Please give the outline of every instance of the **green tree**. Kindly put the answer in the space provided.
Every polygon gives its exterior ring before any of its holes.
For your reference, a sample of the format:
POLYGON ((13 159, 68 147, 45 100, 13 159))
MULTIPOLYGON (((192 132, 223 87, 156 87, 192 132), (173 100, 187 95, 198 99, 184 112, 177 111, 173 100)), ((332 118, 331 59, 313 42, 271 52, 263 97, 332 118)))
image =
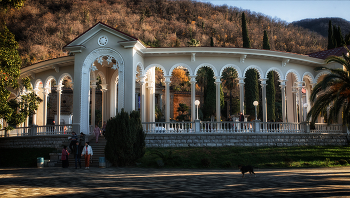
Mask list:
POLYGON ((269 39, 267 33, 267 32, 268 31, 264 30, 263 43, 263 49, 271 50, 270 49, 269 39))
POLYGON ((190 47, 195 47, 200 46, 200 41, 196 41, 198 40, 192 38, 190 41, 191 42, 187 42, 190 47))
POLYGON ((250 116, 251 119, 254 119, 255 115, 255 108, 253 104, 254 101, 259 101, 259 90, 258 77, 258 73, 253 69, 249 69, 246 73, 246 78, 244 79, 245 83, 245 114, 250 116))
POLYGON ((189 120, 187 119, 188 115, 186 112, 187 112, 189 108, 186 104, 182 103, 179 103, 179 107, 177 108, 177 112, 181 112, 182 113, 178 116, 177 117, 176 119, 179 121, 185 120, 189 120))
POLYGON ((335 48, 334 40, 333 29, 332 23, 330 19, 329 21, 328 34, 328 44, 327 49, 331 49, 335 48))
POLYGON ((245 13, 243 11, 242 16, 242 31, 243 43, 243 47, 246 48, 251 48, 250 40, 248 35, 248 31, 246 21, 245 13))
POLYGON ((214 44, 213 37, 210 37, 210 46, 213 47, 214 47, 214 44))
POLYGON ((266 90, 267 94, 266 93, 267 105, 267 119, 271 121, 275 121, 276 120, 275 111, 276 108, 275 107, 276 102, 275 99, 276 92, 275 87, 274 76, 274 72, 272 71, 270 72, 269 72, 267 77, 268 77, 266 90))
POLYGON ((105 153, 106 159, 110 161, 113 165, 118 166, 125 166, 134 165, 136 161, 144 155, 145 151, 145 134, 143 130, 140 118, 139 112, 135 111, 131 112, 130 115, 122 109, 122 111, 115 117, 108 120, 106 128, 105 137, 107 141, 105 148, 105 153))
POLYGON ((337 123, 340 114, 342 111, 342 119, 343 125, 347 125, 348 129, 350 129, 350 64, 350 52, 347 48, 348 54, 343 54, 342 57, 332 56, 328 57, 325 61, 329 63, 333 62, 338 63, 343 66, 344 69, 333 69, 325 67, 319 67, 315 69, 316 71, 327 70, 331 72, 325 76, 321 82, 317 83, 312 91, 310 98, 314 103, 307 116, 308 121, 311 117, 311 123, 315 123, 316 119, 323 111, 329 107, 329 113, 326 117, 326 122, 329 124, 333 123, 337 123))
POLYGON ((209 118, 213 115, 215 115, 216 107, 216 88, 215 84, 214 73, 211 68, 207 67, 204 67, 205 73, 206 82, 204 90, 204 103, 202 107, 203 117, 206 120, 211 119, 209 118))
POLYGON ((222 75, 222 80, 223 80, 222 84, 225 88, 229 90, 229 98, 230 98, 228 106, 229 106, 229 114, 231 115, 233 113, 231 108, 232 100, 232 96, 233 90, 237 85, 236 79, 238 75, 235 69, 231 68, 226 68, 228 69, 225 69, 222 75))
MULTIPOLYGON (((18 52, 18 44, 15 39, 14 35, 10 32, 2 18, 0 20, 0 103, 2 104, 0 107, 0 118, 4 119, 10 126, 5 129, 8 130, 12 129, 12 127, 24 122, 28 116, 35 113, 41 100, 41 99, 32 92, 27 92, 32 90, 29 77, 24 78, 19 81, 21 64, 22 64, 21 59, 18 52), (26 93, 23 92, 14 99, 9 100, 11 93, 9 90, 14 90, 18 89, 19 87, 21 91, 26 90, 26 93)), ((24 1, 15 0, 13 1, 8 1, 0 1, 0 10, 1 14, 5 14, 9 7, 19 8, 23 6, 24 1)))

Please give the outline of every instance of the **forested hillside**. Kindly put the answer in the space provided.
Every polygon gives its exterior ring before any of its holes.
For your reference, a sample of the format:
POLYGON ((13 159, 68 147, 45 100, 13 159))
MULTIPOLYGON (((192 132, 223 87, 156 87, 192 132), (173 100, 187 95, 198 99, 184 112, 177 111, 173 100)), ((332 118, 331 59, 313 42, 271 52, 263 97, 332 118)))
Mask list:
POLYGON ((219 6, 187 0, 85 0, 27 0, 24 7, 19 10, 10 10, 4 17, 10 30, 14 33, 20 45, 20 53, 24 66, 32 64, 39 61, 67 55, 61 48, 99 21, 138 38, 150 47, 180 47, 189 46, 188 42, 193 38, 200 42, 200 46, 211 46, 211 36, 215 47, 242 47, 242 28, 241 15, 243 11, 246 15, 249 35, 252 48, 262 49, 264 30, 268 33, 271 49, 302 54, 325 50, 328 42, 325 37, 300 27, 296 27, 278 19, 261 14, 242 10, 236 7, 219 6))
POLYGON ((343 36, 350 33, 350 22, 344 19, 340 18, 328 18, 306 19, 302 20, 293 22, 292 24, 296 26, 298 26, 309 29, 310 30, 320 34, 325 37, 329 36, 328 35, 328 31, 329 21, 331 20, 333 25, 337 27, 339 26, 341 28, 343 36))

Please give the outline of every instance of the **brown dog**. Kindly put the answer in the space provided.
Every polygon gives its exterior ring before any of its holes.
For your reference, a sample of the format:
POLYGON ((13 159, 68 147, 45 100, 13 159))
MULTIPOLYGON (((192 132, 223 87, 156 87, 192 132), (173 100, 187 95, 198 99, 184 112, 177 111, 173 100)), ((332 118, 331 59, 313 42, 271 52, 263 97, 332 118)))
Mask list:
POLYGON ((242 178, 243 178, 245 173, 248 172, 249 172, 251 176, 252 172, 256 178, 255 172, 254 174, 253 167, 251 166, 245 166, 239 165, 238 167, 239 169, 242 173, 242 178))

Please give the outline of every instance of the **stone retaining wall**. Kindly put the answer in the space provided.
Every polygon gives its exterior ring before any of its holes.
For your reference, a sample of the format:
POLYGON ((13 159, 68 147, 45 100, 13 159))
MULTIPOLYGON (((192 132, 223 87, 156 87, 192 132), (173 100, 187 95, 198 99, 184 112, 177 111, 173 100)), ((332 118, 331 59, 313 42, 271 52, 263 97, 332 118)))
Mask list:
POLYGON ((211 147, 234 146, 323 146, 327 145, 340 146, 344 146, 348 145, 347 133, 341 134, 151 134, 146 135, 146 147, 211 147))
MULTIPOLYGON (((339 146, 345 146, 349 144, 346 132, 342 134, 151 134, 146 135, 146 147, 211 147, 234 146, 324 146, 328 145, 339 146)), ((69 142, 67 137, 59 136, 37 136, 35 137, 22 137, 0 138, 0 148, 40 148, 47 147, 60 149, 64 143, 67 147, 69 142)))
POLYGON ((56 149, 62 148, 63 144, 68 146, 68 137, 69 135, 65 136, 34 136, 22 137, 18 137, 0 138, 0 148, 45 148, 43 147, 50 148, 58 148, 56 149))

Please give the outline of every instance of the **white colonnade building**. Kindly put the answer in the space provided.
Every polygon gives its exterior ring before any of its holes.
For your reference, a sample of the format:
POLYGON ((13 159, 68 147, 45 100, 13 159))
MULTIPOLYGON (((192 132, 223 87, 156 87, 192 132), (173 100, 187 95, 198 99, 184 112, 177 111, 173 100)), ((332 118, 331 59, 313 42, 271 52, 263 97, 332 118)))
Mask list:
MULTIPOLYGON (((34 125, 47 125, 48 95, 51 91, 51 81, 56 80, 57 103, 51 105, 57 105, 57 111, 55 119, 57 125, 61 125, 62 83, 67 77, 72 80, 73 87, 72 122, 74 131, 88 133, 91 123, 95 123, 95 115, 88 112, 95 112, 96 77, 100 76, 102 91, 102 120, 105 121, 114 116, 122 109, 129 112, 140 108, 142 122, 155 122, 155 67, 161 68, 165 78, 164 109, 165 122, 170 122, 170 87, 172 71, 177 67, 185 68, 189 73, 191 88, 191 121, 195 121, 195 90, 197 71, 203 67, 209 67, 213 70, 216 87, 216 121, 220 123, 220 87, 222 74, 225 69, 231 67, 237 71, 239 83, 240 111, 244 113, 244 81, 246 72, 251 68, 258 72, 262 90, 262 100, 263 122, 267 122, 266 95, 266 86, 267 74, 271 71, 276 72, 279 78, 282 100, 282 112, 283 122, 302 122, 305 112, 303 108, 311 109, 312 103, 309 98, 313 86, 320 80, 325 73, 315 73, 314 68, 320 66, 324 66, 324 60, 303 55, 277 51, 240 48, 202 47, 156 48, 147 48, 138 39, 117 30, 102 23, 98 23, 72 41, 63 48, 69 52, 70 56, 47 60, 21 69, 21 77, 30 76, 34 90, 43 100, 32 120, 34 125)), ((336 68, 338 65, 329 65, 336 68)))

